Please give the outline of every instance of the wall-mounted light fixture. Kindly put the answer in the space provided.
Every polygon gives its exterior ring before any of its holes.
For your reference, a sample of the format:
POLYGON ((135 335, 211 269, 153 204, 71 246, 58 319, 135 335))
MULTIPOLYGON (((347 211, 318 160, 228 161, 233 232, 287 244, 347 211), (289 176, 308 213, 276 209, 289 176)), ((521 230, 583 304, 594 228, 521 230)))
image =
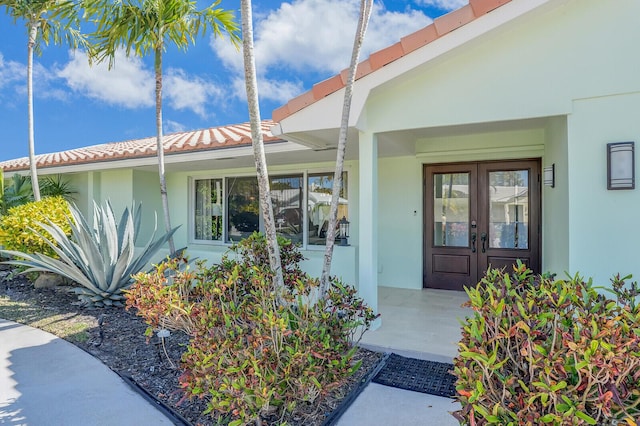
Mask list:
POLYGON ((635 165, 634 142, 620 142, 618 143, 611 143, 607 144, 607 189, 612 190, 635 189, 635 165))
POLYGON ((343 217, 338 223, 339 227, 338 229, 339 233, 338 237, 340 240, 339 246, 348 246, 349 231, 350 223, 346 218, 344 215, 343 217))
POLYGON ((543 181, 545 186, 549 186, 552 188, 556 187, 555 186, 555 163, 550 166, 546 167, 544 167, 543 172, 543 181))

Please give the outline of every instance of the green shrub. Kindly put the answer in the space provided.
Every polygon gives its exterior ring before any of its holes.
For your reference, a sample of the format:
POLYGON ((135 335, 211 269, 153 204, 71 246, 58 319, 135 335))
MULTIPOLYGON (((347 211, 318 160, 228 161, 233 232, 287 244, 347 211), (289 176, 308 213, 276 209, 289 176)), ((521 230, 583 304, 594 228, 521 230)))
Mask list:
POLYGON ((200 262, 194 270, 180 271, 180 259, 164 263, 154 274, 139 274, 127 295, 127 305, 135 308, 151 327, 181 329, 190 333, 190 342, 182 360, 183 373, 179 382, 188 395, 208 399, 208 410, 227 417, 233 425, 245 424, 263 419, 275 419, 304 402, 312 403, 317 397, 335 387, 360 366, 351 362, 355 352, 354 337, 368 328, 376 316, 356 295, 356 290, 334 279, 327 299, 312 301, 319 282, 301 271, 298 264, 302 257, 294 245, 287 243, 282 247, 286 284, 280 295, 274 291, 271 272, 265 259, 266 249, 264 238, 255 234, 232 248, 236 256, 226 256, 219 265, 207 268, 200 262), (278 295, 286 302, 280 305, 278 295))
POLYGON ((30 178, 26 176, 22 176, 18 174, 14 174, 11 179, 8 180, 4 179, 3 190, 1 196, 3 200, 1 213, 4 214, 10 209, 33 201, 33 191, 30 178))
POLYGON ((67 218, 70 212, 68 203, 61 197, 48 197, 36 202, 31 202, 11 208, 6 215, 0 217, 0 244, 4 249, 29 254, 38 253, 53 257, 58 257, 54 250, 38 233, 44 231, 40 223, 52 223, 60 227, 63 233, 67 235, 71 235, 71 227, 67 218))
POLYGON ((607 299, 596 291, 590 281, 586 282, 578 275, 565 280, 555 280, 547 276, 537 276, 520 263, 511 273, 490 269, 476 288, 467 289, 474 315, 465 321, 458 354, 454 361, 458 396, 462 409, 453 414, 463 425, 499 424, 504 425, 536 425, 625 424, 634 425, 640 410, 640 312, 634 301, 637 292, 623 292, 624 279, 615 277, 613 290, 619 296, 617 301, 607 299))

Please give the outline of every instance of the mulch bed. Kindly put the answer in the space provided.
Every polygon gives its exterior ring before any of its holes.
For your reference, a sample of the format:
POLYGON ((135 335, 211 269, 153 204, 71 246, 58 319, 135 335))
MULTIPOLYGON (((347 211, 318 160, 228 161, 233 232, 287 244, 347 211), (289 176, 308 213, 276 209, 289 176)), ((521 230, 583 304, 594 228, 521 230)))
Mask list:
MULTIPOLYGON (((193 425, 218 424, 218 419, 201 414, 206 408, 206 401, 197 399, 191 400, 185 399, 178 385, 180 358, 188 341, 188 337, 180 333, 175 333, 165 339, 164 349, 161 342, 155 337, 148 342, 144 334, 147 325, 132 312, 122 308, 90 309, 77 305, 77 297, 71 291, 71 287, 58 287, 51 289, 35 289, 31 283, 21 276, 9 280, 0 281, 0 297, 7 297, 12 300, 33 303, 52 313, 74 313, 67 321, 89 322, 92 326, 88 331, 88 339, 83 342, 72 342, 100 360, 111 369, 122 376, 129 377, 148 393, 193 425)), ((338 409, 347 396, 364 381, 382 358, 382 354, 360 348, 355 359, 362 359, 364 365, 347 382, 327 395, 322 396, 312 404, 300 404, 296 411, 282 420, 291 425, 322 425, 334 410, 338 409)), ((281 424, 279 420, 272 424, 281 424)))

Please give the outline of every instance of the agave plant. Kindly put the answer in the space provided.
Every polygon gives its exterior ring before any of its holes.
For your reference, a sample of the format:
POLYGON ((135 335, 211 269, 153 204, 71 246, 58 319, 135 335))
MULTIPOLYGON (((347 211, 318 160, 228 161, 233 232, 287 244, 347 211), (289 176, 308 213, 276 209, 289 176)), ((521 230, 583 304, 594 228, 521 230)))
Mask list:
POLYGON ((152 236, 139 255, 135 254, 135 244, 141 224, 141 205, 136 209, 125 209, 118 224, 115 219, 112 206, 108 201, 103 208, 94 202, 94 217, 91 227, 75 205, 70 205, 70 213, 71 237, 67 237, 60 227, 52 223, 40 225, 50 236, 39 234, 51 247, 61 259, 55 259, 39 253, 28 254, 15 251, 0 250, 0 254, 11 256, 15 259, 3 263, 28 267, 24 272, 39 271, 56 273, 82 286, 74 289, 83 304, 95 306, 123 306, 124 295, 122 291, 128 288, 132 282, 132 275, 140 272, 178 228, 173 228, 170 232, 156 238, 157 221, 152 236))

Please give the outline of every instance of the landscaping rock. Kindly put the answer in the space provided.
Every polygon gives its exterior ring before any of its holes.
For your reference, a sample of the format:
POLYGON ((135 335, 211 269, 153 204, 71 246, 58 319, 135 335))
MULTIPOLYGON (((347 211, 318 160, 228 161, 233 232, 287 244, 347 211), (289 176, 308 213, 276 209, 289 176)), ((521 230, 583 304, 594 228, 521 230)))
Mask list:
POLYGON ((66 281, 62 276, 56 274, 48 273, 41 273, 36 280, 34 284, 34 288, 49 288, 64 285, 66 281))

